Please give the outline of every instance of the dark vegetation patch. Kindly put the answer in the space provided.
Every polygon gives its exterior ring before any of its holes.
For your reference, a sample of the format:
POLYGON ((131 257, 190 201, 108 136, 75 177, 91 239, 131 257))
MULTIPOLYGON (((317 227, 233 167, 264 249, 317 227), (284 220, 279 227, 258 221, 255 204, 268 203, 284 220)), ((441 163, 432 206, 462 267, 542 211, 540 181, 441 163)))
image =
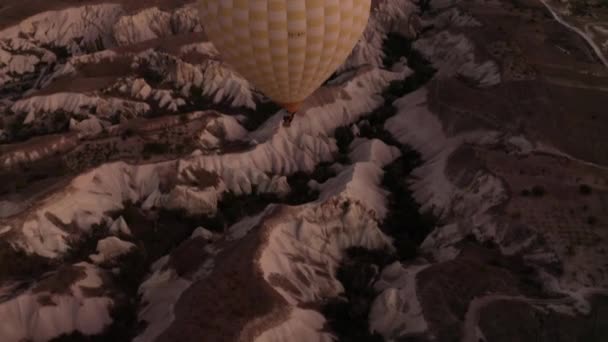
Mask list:
POLYGON ((64 46, 62 46, 54 44, 42 44, 41 47, 50 51, 54 54, 58 60, 59 64, 60 63, 66 59, 71 55, 68 49, 64 46))
POLYGON ((384 127, 385 121, 396 114, 396 108, 392 105, 395 100, 417 89, 430 80, 436 71, 424 57, 412 47, 413 41, 394 33, 390 33, 384 43, 384 50, 386 54, 384 61, 385 66, 390 67, 402 56, 407 57, 408 65, 415 73, 402 80, 393 81, 383 92, 384 104, 365 117, 366 123, 360 125, 360 136, 370 139, 379 139, 387 144, 399 148, 402 156, 386 167, 382 184, 384 188, 390 191, 388 202, 389 212, 380 226, 384 233, 394 238, 394 245, 401 261, 415 257, 417 247, 436 225, 436 220, 431 213, 420 214, 420 206, 416 203, 408 186, 408 177, 415 168, 421 165, 421 157, 419 153, 407 146, 401 145, 384 127))
POLYGON ((23 122, 26 117, 25 113, 15 115, 7 126, 7 130, 9 137, 11 143, 25 141, 33 137, 38 136, 67 132, 69 128, 69 121, 71 117, 71 114, 67 112, 59 110, 59 111, 36 115, 36 119, 31 123, 25 124, 23 122))
MULTIPOLYGON (((357 124, 359 131, 359 136, 364 138, 381 140, 387 144, 398 147, 405 156, 414 153, 410 148, 404 147, 384 128, 384 124, 387 119, 395 115, 397 111, 393 104, 395 100, 417 89, 430 80, 436 71, 422 55, 412 48, 412 41, 398 34, 390 33, 384 43, 384 49, 386 53, 384 64, 388 69, 403 56, 407 57, 409 67, 415 72, 403 80, 393 80, 381 94, 385 103, 364 117, 357 124)), ((348 153, 350 145, 355 137, 350 126, 343 126, 336 129, 334 133, 339 152, 337 161, 343 163, 349 163, 348 153)))
MULTIPOLYGON (((384 104, 365 117, 358 124, 360 136, 370 139, 379 139, 390 145, 398 147, 402 156, 386 167, 382 183, 383 187, 390 191, 388 199, 388 215, 381 224, 382 231, 392 237, 396 253, 392 254, 385 250, 370 250, 359 247, 349 248, 337 271, 337 277, 346 290, 341 297, 329 299, 323 306, 321 310, 327 319, 329 329, 337 335, 339 341, 383 341, 382 335, 371 333, 369 327, 369 313, 371 305, 377 294, 372 287, 382 269, 391 262, 409 260, 416 257, 418 246, 436 225, 436 219, 430 214, 422 214, 408 187, 408 178, 414 168, 421 164, 421 156, 411 148, 401 145, 384 127, 385 121, 397 113, 392 103, 404 95, 417 89, 431 79, 435 71, 430 64, 417 51, 413 50, 411 41, 397 34, 389 34, 384 43, 385 58, 383 63, 389 68, 403 56, 407 57, 409 66, 416 72, 405 79, 392 82, 383 92, 384 104)), ((348 154, 350 144, 355 137, 349 127, 339 127, 334 133, 341 156, 348 154)))
POLYGON ((436 218, 429 212, 425 213, 421 213, 420 206, 413 197, 411 192, 408 187, 408 176, 414 168, 420 165, 421 161, 419 154, 413 150, 405 151, 402 150, 403 155, 394 162, 386 167, 382 185, 390 192, 388 204, 389 211, 387 216, 381 225, 382 231, 394 239, 393 243, 400 260, 406 260, 415 258, 417 254, 417 248, 437 224, 436 218))
POLYGON ((355 137, 352 131, 349 126, 342 126, 337 128, 334 132, 334 138, 336 139, 336 143, 339 151, 339 153, 348 155, 349 151, 349 147, 355 137))
POLYGON ((585 184, 581 184, 579 187, 579 193, 583 195, 589 195, 592 193, 592 189, 589 185, 585 184))
POLYGON ((321 311, 327 319, 327 323, 331 331, 335 333, 341 342, 361 341, 380 342, 384 341, 381 335, 377 333, 370 333, 368 321, 370 308, 376 296, 373 286, 383 268, 396 259, 385 250, 370 250, 359 247, 352 247, 347 250, 336 274, 337 279, 343 284, 345 291, 342 296, 329 299, 323 306, 321 311))
POLYGON ((332 163, 320 163, 312 173, 301 172, 297 172, 287 177, 291 190, 290 194, 280 202, 291 205, 296 205, 310 202, 316 200, 319 195, 319 191, 310 189, 308 183, 312 180, 322 183, 337 175, 330 167, 332 163))
POLYGON ((385 53, 385 57, 383 61, 385 67, 389 68, 402 57, 406 57, 408 67, 414 71, 414 74, 409 76, 403 81, 396 81, 394 86, 390 86, 387 90, 388 94, 401 95, 416 90, 430 80, 436 71, 430 62, 424 58, 422 54, 413 48, 414 41, 396 33, 389 33, 386 38, 383 46, 385 53))
MULTIPOLYGON (((403 96, 418 89, 432 78, 436 71, 428 61, 417 51, 412 46, 413 41, 395 33, 389 33, 384 42, 385 57, 383 61, 385 67, 390 68, 403 57, 407 58, 408 67, 412 69, 414 73, 403 80, 396 80, 391 82, 384 90, 381 95, 384 99, 384 103, 368 115, 364 116, 357 124, 359 128, 359 136, 370 139, 379 139, 390 145, 396 146, 403 150, 408 154, 410 153, 409 148, 401 146, 388 131, 384 130, 384 124, 387 119, 395 115, 397 111, 393 104, 394 101, 403 96)), ((348 160, 347 155, 349 151, 349 146, 354 137, 349 125, 335 129, 334 135, 339 149, 340 155, 338 161, 348 160)))
POLYGON ((63 263, 65 264, 76 263, 84 260, 89 262, 89 255, 96 254, 97 244, 98 241, 109 236, 109 228, 103 223, 101 224, 95 224, 90 227, 89 231, 84 234, 77 239, 68 240, 69 248, 63 258, 63 263))
POLYGON ((546 191, 544 187, 540 185, 535 185, 530 189, 524 189, 521 191, 521 195, 525 197, 535 197, 539 198, 544 196, 546 193, 546 191))
POLYGON ((247 120, 243 123, 243 127, 250 131, 253 131, 259 127, 269 118, 276 113, 282 109, 277 104, 272 101, 267 100, 263 102, 259 100, 256 104, 256 110, 247 109, 243 114, 247 116, 247 120))
POLYGON ((149 143, 145 143, 142 152, 144 156, 148 155, 160 155, 168 153, 170 149, 168 144, 153 142, 147 142, 149 143))
POLYGON ((309 178, 314 180, 320 183, 327 181, 327 180, 336 176, 336 172, 332 169, 331 168, 332 163, 328 162, 326 163, 322 163, 318 164, 313 173, 308 176, 309 178))
POLYGON ((62 265, 52 273, 38 281, 36 285, 32 288, 33 293, 47 292, 53 294, 62 294, 67 295, 71 294, 70 286, 82 279, 86 278, 86 273, 84 267, 71 265, 62 265))
POLYGON ((160 69, 151 63, 147 60, 141 59, 138 64, 138 68, 134 72, 141 77, 153 88, 159 88, 165 77, 160 69))
POLYGON ((595 10, 604 9, 608 8, 608 0, 572 0, 568 2, 568 6, 571 13, 576 16, 591 16, 595 10))
POLYGON ((88 169, 93 168, 110 161, 114 159, 119 154, 118 142, 114 141, 108 143, 102 140, 98 141, 83 141, 82 144, 72 151, 62 157, 70 171, 75 174, 80 173, 88 169))
POLYGON ((24 282, 29 283, 35 278, 53 269, 57 265, 57 261, 34 254, 28 254, 24 251, 13 248, 5 239, 0 239, 0 280, 10 282, 24 282))
POLYGON ((334 137, 336 140, 336 144, 338 148, 338 153, 335 159, 337 163, 338 162, 344 164, 349 164, 350 160, 349 156, 350 146, 355 137, 355 136, 351 129, 351 126, 342 126, 335 129, 334 133, 334 137))
POLYGON ((40 184, 52 184, 52 178, 58 178, 65 176, 67 168, 62 159, 55 156, 48 157, 25 164, 16 165, 9 169, 0 170, 0 195, 4 195, 9 194, 27 191, 27 187, 34 187, 40 184))
POLYGON ((387 215, 380 227, 384 233, 392 237, 396 253, 391 253, 387 250, 370 250, 359 247, 350 248, 346 252, 347 256, 341 263, 336 275, 338 280, 343 284, 345 291, 342 297, 332 298, 323 305, 322 311, 328 321, 329 328, 338 336, 340 341, 383 341, 382 337, 378 334, 370 332, 368 322, 371 305, 377 294, 374 290, 373 286, 381 270, 390 263, 398 260, 403 261, 414 259, 418 253, 418 246, 436 225, 436 219, 430 214, 421 214, 420 209, 407 185, 407 177, 413 169, 420 164, 420 156, 415 151, 402 147, 403 156, 386 167, 382 184, 384 188, 390 191, 388 204, 389 210, 387 215))

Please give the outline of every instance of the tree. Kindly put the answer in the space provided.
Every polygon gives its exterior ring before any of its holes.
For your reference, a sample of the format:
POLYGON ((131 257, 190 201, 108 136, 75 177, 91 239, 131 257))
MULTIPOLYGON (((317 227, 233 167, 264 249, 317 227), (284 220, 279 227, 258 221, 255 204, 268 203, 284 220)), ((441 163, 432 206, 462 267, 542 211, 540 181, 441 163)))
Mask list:
MULTIPOLYGON (((590 6, 589 0, 571 0, 569 4, 569 7, 570 11, 573 15, 580 16, 584 16, 589 14, 589 10, 590 6)), ((607 0, 603 0, 601 1, 605 1, 607 0)))

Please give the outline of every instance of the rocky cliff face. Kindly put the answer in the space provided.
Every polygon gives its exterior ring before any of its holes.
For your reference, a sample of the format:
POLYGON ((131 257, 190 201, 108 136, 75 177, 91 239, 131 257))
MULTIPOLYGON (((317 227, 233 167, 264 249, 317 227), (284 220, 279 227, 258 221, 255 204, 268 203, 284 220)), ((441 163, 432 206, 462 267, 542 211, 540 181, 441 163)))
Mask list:
POLYGON ((608 236, 606 116, 608 72, 601 63, 601 51, 584 42, 591 36, 564 26, 552 17, 550 3, 433 1, 430 5, 399 0, 374 1, 372 16, 362 39, 337 74, 313 95, 288 127, 282 124, 284 114, 225 63, 203 34, 194 5, 177 1, 45 4, 37 14, 12 4, 0 8, 12 20, 0 24, 0 312, 0 335, 9 341, 82 341, 90 339, 126 341, 287 341, 400 341, 548 341, 604 341, 608 284, 605 241, 608 236))

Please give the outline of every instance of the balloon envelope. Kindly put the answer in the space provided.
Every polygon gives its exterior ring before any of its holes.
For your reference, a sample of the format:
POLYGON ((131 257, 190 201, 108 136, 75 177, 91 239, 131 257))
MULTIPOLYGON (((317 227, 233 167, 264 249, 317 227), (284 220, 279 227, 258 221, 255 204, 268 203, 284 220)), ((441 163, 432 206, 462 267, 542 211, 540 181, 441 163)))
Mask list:
POLYGON ((216 47, 224 59, 257 88, 270 98, 291 111, 296 111, 301 103, 325 81, 345 61, 363 32, 369 17, 371 0, 199 0, 199 10, 202 24, 210 40, 216 47))

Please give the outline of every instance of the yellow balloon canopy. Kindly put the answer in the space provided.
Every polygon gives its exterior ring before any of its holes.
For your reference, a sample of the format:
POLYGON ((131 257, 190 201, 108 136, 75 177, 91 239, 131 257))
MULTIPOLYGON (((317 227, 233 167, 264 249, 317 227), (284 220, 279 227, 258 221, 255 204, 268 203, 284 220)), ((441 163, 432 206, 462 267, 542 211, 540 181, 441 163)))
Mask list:
POLYGON ((363 32, 369 17, 371 0, 199 0, 199 9, 201 22, 210 41, 214 44, 224 60, 267 96, 291 112, 296 112, 303 101, 327 80, 336 69, 345 61, 363 32))

